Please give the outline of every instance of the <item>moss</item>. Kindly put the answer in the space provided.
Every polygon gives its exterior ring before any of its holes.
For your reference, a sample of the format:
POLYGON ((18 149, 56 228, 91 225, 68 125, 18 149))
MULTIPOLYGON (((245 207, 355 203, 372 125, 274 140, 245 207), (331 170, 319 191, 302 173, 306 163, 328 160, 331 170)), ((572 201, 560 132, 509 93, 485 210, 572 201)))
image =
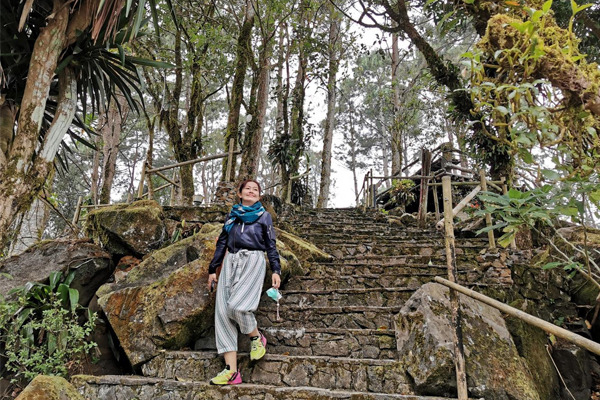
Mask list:
POLYGON ((280 229, 276 229, 278 240, 286 244, 300 260, 307 261, 328 261, 332 259, 332 256, 323 251, 311 243, 293 234, 280 229))
MULTIPOLYGON (((551 360, 546 350, 546 345, 548 342, 545 332, 524 322, 517 318, 508 316, 505 320, 508 328, 512 336, 520 356, 524 359, 528 367, 541 400, 553 400, 560 397, 558 377, 551 360)), ((514 307, 521 309, 526 306, 524 301, 519 301, 511 304, 514 307)), ((528 312, 533 312, 533 310, 524 309, 528 312)))
POLYGON ((83 400, 83 398, 77 391, 74 386, 69 383, 66 379, 56 376, 52 376, 38 375, 23 391, 17 398, 17 400, 61 400, 65 399, 76 400, 83 400))

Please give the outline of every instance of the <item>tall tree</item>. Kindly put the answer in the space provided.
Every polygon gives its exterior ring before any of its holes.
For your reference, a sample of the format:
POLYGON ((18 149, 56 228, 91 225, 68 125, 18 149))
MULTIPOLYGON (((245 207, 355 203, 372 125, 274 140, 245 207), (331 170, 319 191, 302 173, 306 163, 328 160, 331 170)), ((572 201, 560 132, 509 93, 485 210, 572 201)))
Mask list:
POLYGON ((321 176, 319 188, 319 195, 317 201, 317 207, 322 208, 327 207, 331 183, 331 165, 333 134, 335 126, 335 121, 336 99, 337 90, 336 86, 341 54, 341 20, 342 16, 332 3, 328 3, 329 22, 328 53, 329 64, 327 74, 328 74, 327 87, 327 114, 325 122, 321 163, 321 176))
POLYGON ((251 94, 247 113, 252 116, 246 127, 242 157, 239 175, 239 179, 255 178, 257 174, 266 120, 269 95, 271 64, 270 60, 273 54, 274 43, 277 32, 277 28, 283 25, 295 8, 294 2, 275 0, 259 2, 253 2, 256 11, 257 29, 259 33, 258 62, 251 62, 253 77, 251 94))
MULTIPOLYGON (((229 110, 224 147, 229 152, 230 141, 234 138, 234 150, 237 149, 237 141, 239 137, 239 130, 240 112, 243 101, 244 87, 245 79, 249 62, 252 56, 252 48, 251 46, 252 32, 256 12, 252 0, 246 0, 244 11, 244 18, 238 36, 236 50, 236 59, 234 77, 231 89, 229 104, 229 110)), ((226 179, 227 160, 224 160, 222 166, 222 180, 226 179)), ((235 177, 235 169, 232 168, 230 179, 232 182, 235 177)))
MULTIPOLYGON (((12 132, 2 131, 0 143, 5 143, 10 136, 9 146, 3 145, 3 155, 0 160, 0 247, 5 247, 14 219, 27 210, 41 189, 53 168, 52 164, 62 141, 76 115, 78 97, 85 107, 89 94, 97 105, 105 96, 112 96, 112 89, 117 86, 130 97, 129 85, 137 82, 133 60, 121 52, 122 57, 107 50, 136 36, 144 15, 133 11, 133 4, 118 0, 99 2, 92 0, 79 1, 71 10, 71 3, 64 0, 37 0, 23 3, 17 0, 2 1, 1 49, 0 54, 3 72, 0 76, 2 100, 0 115, 11 117, 0 125, 12 132)), ((135 6, 143 8, 146 1, 140 1, 135 6)))

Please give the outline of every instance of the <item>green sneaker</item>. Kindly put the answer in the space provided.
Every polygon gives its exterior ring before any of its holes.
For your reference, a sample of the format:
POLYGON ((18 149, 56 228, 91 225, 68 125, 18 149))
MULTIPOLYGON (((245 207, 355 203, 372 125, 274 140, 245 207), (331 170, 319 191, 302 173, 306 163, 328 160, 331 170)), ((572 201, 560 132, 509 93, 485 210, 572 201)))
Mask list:
POLYGON ((267 339, 261 332, 259 338, 251 340, 251 346, 250 357, 251 361, 255 361, 261 359, 266 353, 266 349, 267 339))
POLYGON ((210 385, 236 385, 242 383, 241 373, 238 371, 232 371, 226 368, 215 377, 210 380, 210 385))

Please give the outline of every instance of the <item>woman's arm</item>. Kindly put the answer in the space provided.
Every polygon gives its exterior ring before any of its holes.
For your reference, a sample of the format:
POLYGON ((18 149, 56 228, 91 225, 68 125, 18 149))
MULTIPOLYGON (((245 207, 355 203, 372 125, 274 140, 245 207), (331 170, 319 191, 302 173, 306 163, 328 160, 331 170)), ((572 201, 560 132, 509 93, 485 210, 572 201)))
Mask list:
POLYGON ((272 276, 272 286, 275 288, 279 288, 281 281, 280 276, 281 272, 280 259, 276 246, 276 237, 271 215, 266 211, 262 222, 263 234, 263 239, 265 244, 267 256, 273 273, 272 276))

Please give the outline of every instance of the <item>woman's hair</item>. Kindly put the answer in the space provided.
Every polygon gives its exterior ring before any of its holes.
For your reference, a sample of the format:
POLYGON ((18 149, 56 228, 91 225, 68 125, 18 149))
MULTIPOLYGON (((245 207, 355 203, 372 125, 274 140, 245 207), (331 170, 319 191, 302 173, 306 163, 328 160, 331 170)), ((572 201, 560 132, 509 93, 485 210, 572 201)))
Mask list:
POLYGON ((239 186, 238 193, 241 193, 244 188, 249 182, 253 182, 257 184, 259 191, 259 195, 263 194, 262 193, 262 191, 260 183, 255 180, 250 179, 248 180, 244 180, 239 186))

